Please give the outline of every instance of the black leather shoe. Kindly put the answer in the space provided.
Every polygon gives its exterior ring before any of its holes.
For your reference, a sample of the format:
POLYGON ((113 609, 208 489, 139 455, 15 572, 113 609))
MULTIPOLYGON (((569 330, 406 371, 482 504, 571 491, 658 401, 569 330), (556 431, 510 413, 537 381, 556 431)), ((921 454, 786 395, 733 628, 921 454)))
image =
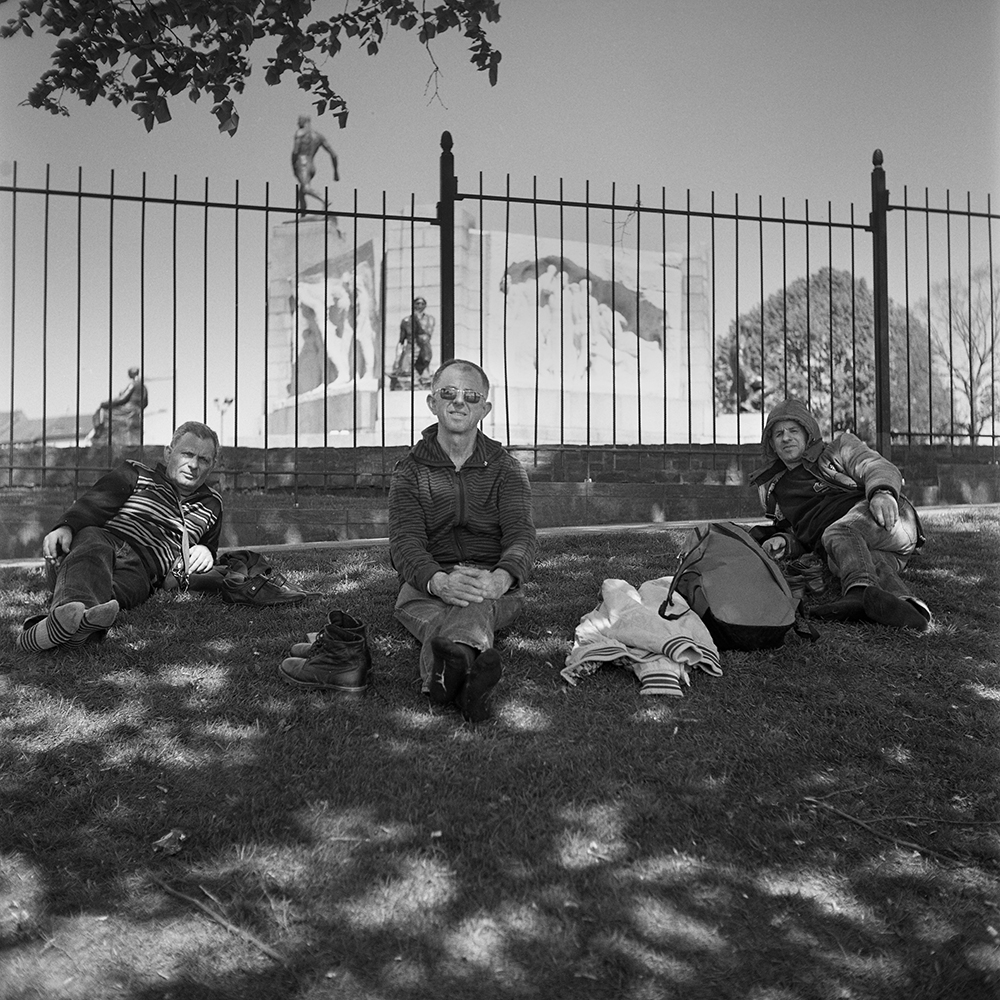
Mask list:
POLYGON ((906 628, 919 631, 927 630, 928 619, 911 603, 875 586, 870 586, 865 589, 863 597, 864 612, 867 619, 872 622, 896 628, 906 628))
POLYGON ((371 656, 365 640, 328 625, 317 637, 312 653, 307 657, 291 657, 284 659, 279 668, 279 672, 283 679, 300 687, 333 691, 345 694, 363 694, 366 690, 371 669, 371 656))
POLYGON ((460 691, 457 703, 466 721, 475 723, 483 721, 489 717, 489 704, 492 693, 502 676, 502 662, 499 654, 495 649, 491 648, 481 653, 475 660, 470 670, 464 686, 460 691))
POLYGON ((224 603, 259 606, 292 605, 302 603, 311 595, 288 584, 283 576, 268 569, 262 574, 246 577, 238 573, 232 573, 226 576, 220 593, 224 603))
POLYGON ((439 705, 448 704, 456 700, 463 688, 476 656, 475 649, 466 645, 457 643, 444 637, 436 636, 430 640, 434 658, 434 662, 428 692, 429 699, 439 705))
POLYGON ((859 587, 850 589, 843 597, 835 601, 807 608, 806 613, 808 617, 816 619, 846 622, 866 620, 863 589, 859 587))

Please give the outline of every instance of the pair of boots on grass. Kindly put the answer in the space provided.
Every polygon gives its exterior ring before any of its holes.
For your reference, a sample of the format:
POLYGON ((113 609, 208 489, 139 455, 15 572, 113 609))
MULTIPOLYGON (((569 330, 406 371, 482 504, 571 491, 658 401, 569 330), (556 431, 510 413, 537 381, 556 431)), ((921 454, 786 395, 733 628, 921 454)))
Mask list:
POLYGON ((17 636, 16 644, 20 650, 28 652, 43 652, 62 646, 80 646, 92 639, 101 639, 114 622, 119 610, 118 600, 111 600, 88 608, 81 602, 70 602, 54 608, 46 615, 38 615, 28 619, 24 624, 22 632, 17 636))
MULTIPOLYGON (((294 644, 279 668, 279 674, 288 682, 302 688, 359 696, 366 691, 372 663, 367 637, 367 626, 346 613, 336 609, 330 611, 322 631, 307 634, 305 641, 294 644)), ((489 696, 503 673, 499 654, 492 648, 480 653, 471 647, 439 637, 430 640, 435 659, 428 694, 431 701, 439 705, 456 704, 466 721, 478 723, 489 716, 489 696)))
POLYGON ((329 612, 325 626, 318 632, 307 633, 305 641, 294 644, 290 651, 291 655, 282 661, 278 671, 284 680, 300 687, 359 696, 366 691, 372 663, 367 637, 367 626, 343 611, 334 609, 329 612))

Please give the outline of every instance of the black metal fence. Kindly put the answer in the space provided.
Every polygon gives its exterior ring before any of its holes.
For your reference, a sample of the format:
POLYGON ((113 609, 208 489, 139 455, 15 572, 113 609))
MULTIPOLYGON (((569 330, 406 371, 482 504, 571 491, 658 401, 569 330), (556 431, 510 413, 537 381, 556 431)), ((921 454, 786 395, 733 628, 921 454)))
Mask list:
POLYGON ((177 177, 169 191, 119 190, 113 171, 105 191, 85 186, 81 170, 73 187, 20 182, 16 165, 0 206, 0 365, 10 366, 0 382, 0 483, 9 486, 80 480, 126 456, 164 443, 183 419, 203 419, 219 431, 237 485, 340 485, 386 478, 395 454, 414 440, 425 422, 427 377, 443 358, 466 355, 483 364, 495 384, 486 432, 518 450, 664 451, 755 443, 770 405, 789 393, 805 398, 828 430, 853 428, 885 449, 892 443, 997 446, 997 353, 1000 275, 992 250, 996 220, 990 203, 932 206, 929 199, 890 201, 879 152, 875 154, 870 209, 752 204, 687 194, 683 206, 667 206, 666 189, 599 192, 507 180, 502 190, 458 185, 449 134, 442 136, 440 201, 432 208, 363 203, 359 194, 325 212, 300 215, 293 205, 245 200, 237 184, 231 196, 183 191, 177 177))

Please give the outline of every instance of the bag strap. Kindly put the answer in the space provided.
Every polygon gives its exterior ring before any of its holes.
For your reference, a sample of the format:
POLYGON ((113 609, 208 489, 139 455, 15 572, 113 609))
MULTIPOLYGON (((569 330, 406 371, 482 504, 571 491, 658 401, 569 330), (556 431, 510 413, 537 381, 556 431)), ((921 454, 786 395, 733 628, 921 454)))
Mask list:
POLYGON ((821 637, 820 633, 812 623, 804 615, 803 601, 799 600, 796 604, 795 609, 795 617, 793 625, 793 630, 797 636, 804 639, 808 639, 811 643, 815 643, 819 641, 821 637))
MULTIPOLYGON (((672 599, 681 576, 681 569, 690 567, 684 567, 684 563, 701 544, 709 533, 709 525, 704 525, 704 532, 701 525, 696 525, 693 530, 697 541, 685 551, 681 551, 677 558, 677 568, 672 578, 664 604, 672 604, 672 599)), ((694 565, 701 560, 701 556, 689 565, 694 565)), ((662 616, 663 604, 659 612, 662 616)))

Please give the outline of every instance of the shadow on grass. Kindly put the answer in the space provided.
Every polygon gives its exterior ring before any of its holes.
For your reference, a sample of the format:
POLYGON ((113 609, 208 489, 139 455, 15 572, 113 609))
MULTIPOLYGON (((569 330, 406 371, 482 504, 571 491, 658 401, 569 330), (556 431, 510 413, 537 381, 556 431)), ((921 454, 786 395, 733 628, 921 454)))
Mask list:
MULTIPOLYGON (((641 698, 633 675, 611 666, 567 689, 558 674, 580 616, 595 606, 605 576, 638 582, 671 572, 681 534, 546 540, 527 611, 504 638, 509 663, 494 722, 470 729, 455 713, 430 709, 417 692, 415 646, 390 617, 397 582, 377 549, 342 557, 288 557, 281 570, 331 596, 299 608, 252 610, 195 598, 158 598, 127 616, 105 645, 56 656, 25 656, 3 648, 0 802, 0 997, 176 998, 471 997, 897 998, 995 997, 1000 977, 1000 813, 998 806, 997 522, 971 513, 953 523, 931 524, 932 543, 909 572, 938 617, 931 632, 916 636, 868 626, 828 626, 816 647, 793 640, 769 653, 723 655, 724 678, 696 677, 684 700, 641 698), (298 691, 282 683, 274 670, 290 644, 318 625, 334 605, 370 623, 376 680, 367 698, 349 700, 298 691), (244 933, 227 930, 164 885, 212 908, 244 933), (169 854, 153 845, 172 830, 176 833, 169 854), (286 957, 279 963, 247 934, 286 957)), ((11 572, 3 586, 8 633, 43 600, 39 580, 11 572)))

